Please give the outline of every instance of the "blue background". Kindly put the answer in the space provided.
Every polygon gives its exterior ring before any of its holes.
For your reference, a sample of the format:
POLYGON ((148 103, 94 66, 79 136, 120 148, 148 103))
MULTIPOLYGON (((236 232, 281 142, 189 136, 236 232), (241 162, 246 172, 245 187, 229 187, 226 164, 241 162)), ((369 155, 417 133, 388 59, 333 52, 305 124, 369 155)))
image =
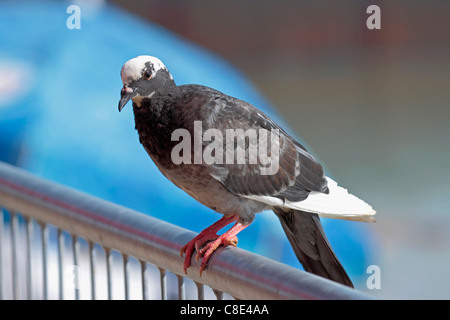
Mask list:
MULTIPOLYGON (((177 84, 202 84, 247 101, 264 111, 293 135, 298 137, 286 124, 278 113, 245 76, 221 58, 154 23, 142 20, 110 4, 83 8, 82 29, 70 31, 66 26, 68 3, 34 1, 30 2, 1 2, 0 7, 0 66, 8 85, 0 98, 0 160, 15 164, 35 174, 198 232, 220 218, 220 214, 214 213, 186 195, 162 176, 139 143, 130 105, 119 114, 117 107, 121 87, 120 68, 125 61, 138 55, 147 54, 159 57, 170 70, 177 84)), ((357 286, 364 286, 367 266, 377 263, 377 244, 371 225, 360 223, 323 219, 325 230, 335 251, 357 286)), ((275 216, 270 211, 258 215, 253 224, 238 236, 240 247, 295 266, 300 266, 275 216)))

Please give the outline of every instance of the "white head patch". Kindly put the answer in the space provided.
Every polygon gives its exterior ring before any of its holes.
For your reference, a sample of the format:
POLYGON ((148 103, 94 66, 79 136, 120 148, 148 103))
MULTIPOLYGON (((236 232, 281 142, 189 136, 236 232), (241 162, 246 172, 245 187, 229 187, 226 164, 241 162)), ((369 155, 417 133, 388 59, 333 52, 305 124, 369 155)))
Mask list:
POLYGON ((157 73, 161 69, 168 70, 163 63, 158 58, 146 55, 142 55, 129 60, 124 64, 121 70, 121 76, 123 84, 129 84, 129 82, 137 80, 141 78, 143 70, 146 68, 146 63, 149 62, 153 65, 154 68, 153 75, 157 73))

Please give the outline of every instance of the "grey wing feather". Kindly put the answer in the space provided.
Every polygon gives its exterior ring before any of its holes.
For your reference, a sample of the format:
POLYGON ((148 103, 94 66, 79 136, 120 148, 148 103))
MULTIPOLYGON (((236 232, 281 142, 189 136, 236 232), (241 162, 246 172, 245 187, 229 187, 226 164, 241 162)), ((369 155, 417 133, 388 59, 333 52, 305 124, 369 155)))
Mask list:
MULTIPOLYGON (((249 162, 248 153, 251 142, 248 138, 245 143, 246 153, 245 164, 240 164, 236 161, 228 164, 224 156, 223 164, 213 164, 216 168, 221 170, 222 174, 219 179, 228 191, 238 195, 265 195, 274 196, 292 201, 300 201, 305 199, 311 191, 328 192, 326 180, 324 174, 323 168, 312 155, 307 152, 305 148, 291 137, 265 114, 250 104, 235 98, 220 94, 211 99, 209 108, 215 112, 208 119, 208 127, 219 129, 225 137, 227 129, 252 129, 258 132, 258 142, 261 137, 259 129, 267 129, 267 155, 270 155, 271 150, 270 131, 276 129, 279 133, 279 147, 278 168, 275 174, 263 175, 261 170, 265 167, 260 160, 255 165, 249 162)), ((236 154, 237 145, 236 143, 233 150, 236 154)))

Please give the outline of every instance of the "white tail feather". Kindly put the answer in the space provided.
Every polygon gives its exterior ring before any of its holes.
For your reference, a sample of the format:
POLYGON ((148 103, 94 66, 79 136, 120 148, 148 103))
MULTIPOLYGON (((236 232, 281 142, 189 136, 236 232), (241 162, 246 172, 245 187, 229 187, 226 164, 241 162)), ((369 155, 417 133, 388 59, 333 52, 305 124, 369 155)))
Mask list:
POLYGON ((315 213, 322 217, 370 222, 375 221, 374 215, 376 214, 375 210, 368 204, 362 200, 351 194, 344 188, 338 186, 336 182, 330 178, 326 177, 328 181, 329 194, 319 193, 321 192, 311 192, 306 200, 296 202, 292 202, 288 200, 283 201, 283 200, 275 197, 267 196, 245 196, 245 197, 268 204, 269 205, 315 213))

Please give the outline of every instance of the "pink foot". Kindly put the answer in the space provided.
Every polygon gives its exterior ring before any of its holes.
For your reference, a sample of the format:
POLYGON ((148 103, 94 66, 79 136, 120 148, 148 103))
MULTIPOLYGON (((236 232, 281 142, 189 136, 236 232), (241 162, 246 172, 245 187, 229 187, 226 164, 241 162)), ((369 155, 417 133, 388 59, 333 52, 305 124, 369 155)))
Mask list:
POLYGON ((217 232, 224 227, 237 219, 236 214, 231 216, 224 216, 218 221, 212 225, 205 229, 187 244, 181 248, 180 253, 181 257, 185 252, 185 258, 183 266, 183 269, 186 275, 187 271, 191 264, 191 260, 194 249, 198 250, 209 241, 218 239, 217 232))
POLYGON ((238 241, 236 234, 246 227, 240 224, 241 223, 236 223, 231 229, 211 242, 209 242, 201 249, 197 251, 196 259, 198 262, 201 256, 202 260, 200 268, 200 277, 203 271, 206 267, 209 260, 212 255, 219 246, 226 246, 231 245, 236 246, 238 241))

